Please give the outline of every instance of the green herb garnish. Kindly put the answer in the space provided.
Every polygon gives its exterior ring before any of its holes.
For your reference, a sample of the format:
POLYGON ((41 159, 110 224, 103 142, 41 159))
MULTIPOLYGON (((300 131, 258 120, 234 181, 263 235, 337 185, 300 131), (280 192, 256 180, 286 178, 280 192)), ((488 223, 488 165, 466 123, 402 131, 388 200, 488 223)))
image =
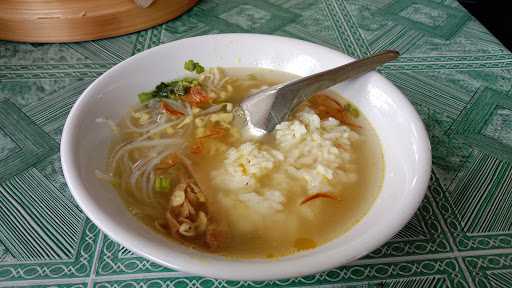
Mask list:
MULTIPOLYGON (((139 93, 138 95, 140 104, 144 104, 154 98, 170 98, 176 100, 180 100, 177 98, 185 96, 189 92, 190 88, 196 85, 199 85, 199 80, 191 77, 185 77, 181 79, 168 82, 162 82, 156 86, 154 90, 146 92, 139 93)), ((198 74, 204 72, 205 68, 198 63, 192 60, 187 60, 184 65, 185 70, 197 73, 198 74)))
POLYGON ((155 191, 161 192, 165 192, 169 191, 171 187, 171 183, 170 178, 163 176, 160 176, 156 177, 154 185, 155 187, 155 191))
POLYGON ((195 63, 197 64, 195 68, 195 72, 198 74, 200 74, 204 72, 205 70, 205 68, 201 65, 199 63, 195 63))
POLYGON ((193 60, 189 60, 184 63, 184 69, 187 71, 193 72, 195 69, 195 62, 193 60))
POLYGON ((160 84, 156 86, 154 92, 153 90, 153 94, 154 98, 169 98, 174 91, 173 87, 168 83, 162 82, 160 84))
POLYGON ((120 188, 121 183, 119 179, 112 179, 111 184, 113 187, 117 189, 120 188))
POLYGON ((153 93, 151 92, 141 92, 143 93, 139 93, 138 96, 140 103, 145 103, 152 99, 153 97, 153 93))
POLYGON ((196 62, 193 60, 187 60, 184 65, 184 69, 187 71, 194 72, 197 74, 200 74, 204 72, 205 70, 205 69, 202 65, 197 62, 196 62))
POLYGON ((199 83, 198 79, 189 77, 184 77, 183 79, 178 82, 182 82, 185 87, 191 87, 199 84, 199 83))

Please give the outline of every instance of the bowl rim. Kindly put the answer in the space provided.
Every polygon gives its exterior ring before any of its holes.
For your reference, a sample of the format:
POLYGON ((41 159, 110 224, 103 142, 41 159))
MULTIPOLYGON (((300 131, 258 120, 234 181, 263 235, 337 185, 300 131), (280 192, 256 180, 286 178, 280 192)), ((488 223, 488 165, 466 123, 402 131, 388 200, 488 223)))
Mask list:
MULTIPOLYGON (((281 41, 287 42, 293 45, 305 45, 326 53, 336 54, 345 59, 355 59, 340 52, 317 44, 302 40, 280 36, 262 34, 242 33, 225 33, 199 36, 181 39, 154 47, 132 56, 110 68, 88 86, 83 92, 73 106, 67 117, 62 133, 60 151, 62 169, 67 184, 73 197, 87 217, 104 233, 114 240, 137 254, 163 266, 181 271, 219 279, 240 280, 273 280, 307 275, 327 270, 350 262, 365 255, 385 243, 405 225, 417 210, 426 193, 431 171, 431 150, 428 134, 420 117, 413 106, 398 88, 383 76, 376 72, 369 72, 383 81, 392 89, 395 97, 399 97, 404 110, 411 116, 411 122, 417 130, 419 149, 423 161, 418 169, 421 170, 414 184, 416 193, 403 209, 403 216, 397 221, 389 223, 385 229, 379 229, 379 236, 368 240, 358 249, 352 252, 352 258, 339 259, 334 252, 327 255, 316 255, 316 261, 308 263, 313 256, 297 258, 290 261, 281 261, 284 257, 264 263, 269 268, 261 268, 257 262, 234 260, 225 261, 217 260, 212 260, 204 265, 190 265, 186 257, 177 257, 174 263, 167 262, 155 255, 142 251, 142 246, 134 247, 135 244, 109 231, 108 227, 93 212, 94 208, 89 206, 85 198, 86 190, 82 184, 80 173, 75 169, 70 168, 75 160, 73 141, 74 136, 73 129, 78 125, 80 120, 77 116, 86 98, 96 86, 106 78, 127 66, 136 59, 159 50, 191 40, 212 39, 226 40, 227 39, 254 38, 262 40, 281 41), (238 265, 252 266, 241 269, 238 265), (222 269, 208 267, 220 265, 222 269), (238 263, 237 267, 229 264, 238 263), (298 265, 287 265, 291 263, 298 265)), ((372 210, 372 206, 366 215, 372 210)))

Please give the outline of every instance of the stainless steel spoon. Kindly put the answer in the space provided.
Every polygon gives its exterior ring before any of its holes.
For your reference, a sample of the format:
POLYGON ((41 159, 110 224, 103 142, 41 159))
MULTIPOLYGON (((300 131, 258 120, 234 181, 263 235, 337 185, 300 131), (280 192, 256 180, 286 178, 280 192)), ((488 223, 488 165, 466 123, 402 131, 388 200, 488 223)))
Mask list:
POLYGON ((298 105, 314 94, 346 80, 370 71, 383 64, 391 61, 399 57, 399 51, 388 50, 369 57, 357 60, 341 66, 271 87, 258 92, 246 98, 240 105, 241 109, 237 114, 245 118, 245 124, 253 136, 260 136, 273 130, 276 125, 288 118, 289 113, 298 105))

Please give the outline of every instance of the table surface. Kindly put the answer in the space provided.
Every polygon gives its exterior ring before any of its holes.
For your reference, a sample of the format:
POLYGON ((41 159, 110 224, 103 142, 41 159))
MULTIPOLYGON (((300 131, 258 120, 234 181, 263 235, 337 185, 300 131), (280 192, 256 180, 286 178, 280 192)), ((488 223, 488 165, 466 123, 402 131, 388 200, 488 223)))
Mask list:
POLYGON ((117 38, 81 43, 40 45, 0 42, 0 286, 125 287, 268 287, 293 286, 394 287, 512 287, 512 55, 484 28, 453 0, 322 0, 296 0, 234 1, 206 0, 180 18, 145 31, 117 38), (428 193, 415 216, 392 240, 363 258, 348 265, 314 275, 281 281, 251 282, 224 281, 188 275, 162 267, 135 255, 100 232, 81 211, 72 198, 63 178, 58 151, 61 132, 68 112, 83 90, 96 78, 115 64, 139 52, 176 39, 206 34, 229 32, 252 32, 283 35, 319 43, 358 58, 385 49, 398 49, 403 55, 399 60, 381 67, 380 71, 406 94, 421 115, 429 131, 433 153, 433 173, 428 193))

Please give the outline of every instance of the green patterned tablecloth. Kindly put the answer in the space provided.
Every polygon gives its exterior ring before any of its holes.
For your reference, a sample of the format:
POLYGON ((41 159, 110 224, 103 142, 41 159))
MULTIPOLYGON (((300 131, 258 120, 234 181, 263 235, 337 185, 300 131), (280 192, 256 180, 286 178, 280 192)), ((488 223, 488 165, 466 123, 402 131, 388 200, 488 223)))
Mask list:
POLYGON ((454 0, 283 0, 241 1, 204 0, 181 18, 145 31, 112 39, 70 44, 27 44, 0 42, 0 287, 26 286, 41 287, 52 285, 67 287, 281 287, 318 286, 367 287, 512 287, 512 55, 454 0), (433 174, 429 191, 419 210, 403 230, 386 244, 354 263, 315 275, 282 281, 252 282, 223 281, 187 275, 162 267, 135 255, 100 232, 81 211, 72 198, 62 175, 59 154, 60 135, 68 112, 81 93, 92 81, 117 63, 139 52, 176 39, 212 33, 254 32, 289 36, 319 43, 358 58, 385 49, 397 49, 404 55, 397 61, 382 67, 380 71, 406 94, 424 119, 430 134, 433 151, 433 174))

